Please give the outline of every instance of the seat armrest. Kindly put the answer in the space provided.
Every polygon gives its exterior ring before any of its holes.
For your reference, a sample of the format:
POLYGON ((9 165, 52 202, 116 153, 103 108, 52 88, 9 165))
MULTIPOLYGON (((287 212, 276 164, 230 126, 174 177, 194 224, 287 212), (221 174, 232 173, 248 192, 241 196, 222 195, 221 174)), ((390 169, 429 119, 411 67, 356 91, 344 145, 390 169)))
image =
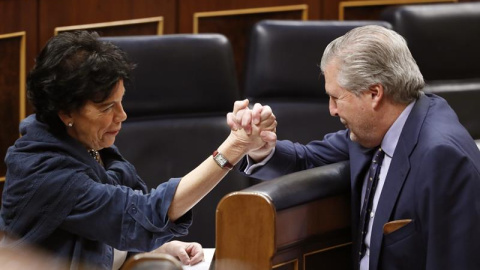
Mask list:
POLYGON ((350 167, 348 161, 344 161, 294 173, 287 175, 246 188, 243 192, 261 193, 268 197, 273 203, 277 211, 316 200, 342 194, 349 193, 350 183, 350 167))
POLYGON ((216 270, 227 269, 232 270, 255 269, 269 269, 281 267, 288 269, 347 269, 352 265, 349 259, 351 252, 350 184, 349 162, 342 162, 295 173, 264 182, 237 192, 233 192, 225 196, 218 204, 216 214, 216 248, 214 266, 216 270))

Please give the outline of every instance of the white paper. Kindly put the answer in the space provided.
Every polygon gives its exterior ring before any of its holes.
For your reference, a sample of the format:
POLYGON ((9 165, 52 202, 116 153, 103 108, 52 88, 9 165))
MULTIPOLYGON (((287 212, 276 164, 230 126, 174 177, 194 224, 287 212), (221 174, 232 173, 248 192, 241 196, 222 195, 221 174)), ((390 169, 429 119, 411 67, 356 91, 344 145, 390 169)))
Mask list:
POLYGON ((204 261, 192 266, 184 265, 183 268, 185 270, 208 270, 212 261, 213 256, 215 251, 215 248, 204 248, 204 261))

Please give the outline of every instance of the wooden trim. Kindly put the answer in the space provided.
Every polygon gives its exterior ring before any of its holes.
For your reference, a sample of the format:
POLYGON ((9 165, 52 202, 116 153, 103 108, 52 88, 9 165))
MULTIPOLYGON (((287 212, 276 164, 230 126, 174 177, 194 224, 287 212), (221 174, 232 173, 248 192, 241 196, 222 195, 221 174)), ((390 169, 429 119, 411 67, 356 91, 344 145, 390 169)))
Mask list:
POLYGON ((289 264, 293 262, 294 264, 294 269, 297 270, 298 270, 298 259, 293 259, 295 260, 292 260, 275 265, 271 268, 273 269, 284 266, 285 265, 289 264))
POLYGON ((22 32, 17 32, 5 34, 0 34, 0 39, 5 39, 24 36, 26 35, 26 32, 24 31, 20 31, 22 32))
MULTIPOLYGON (((18 32, 0 35, 0 39, 5 39, 20 38, 19 69, 19 124, 26 116, 26 31, 22 31, 18 32)), ((0 182, 5 182, 5 176, 0 176, 0 182)))
POLYGON ((229 16, 250 14, 265 13, 281 12, 286 11, 296 11, 294 10, 302 11, 302 20, 308 20, 308 5, 303 4, 301 5, 277 6, 272 7, 254 8, 246 9, 226 10, 220 11, 202 12, 198 12, 194 13, 193 28, 193 33, 198 34, 199 19, 207 17, 214 17, 229 16))
POLYGON ((22 121, 26 116, 26 32, 21 32, 20 64, 20 80, 19 107, 20 111, 19 115, 20 119, 18 120, 22 121))
POLYGON ((108 22, 78 25, 67 26, 57 27, 54 30, 54 35, 57 35, 59 32, 77 30, 82 30, 96 28, 103 28, 119 26, 127 25, 144 24, 148 23, 157 22, 157 35, 163 35, 163 19, 162 15, 157 17, 143 18, 139 19, 125 20, 108 22))
POLYGON ((275 207, 272 203, 271 198, 266 194, 258 192, 251 192, 240 191, 231 193, 223 197, 217 205, 216 216, 216 232, 215 269, 244 269, 246 265, 253 265, 258 269, 271 269, 272 265, 271 260, 275 252, 275 226, 276 214, 275 207), (232 231, 240 231, 245 228, 251 228, 239 234, 231 234, 232 231), (247 250, 243 250, 245 241, 247 241, 249 246, 247 250), (249 239, 257 242, 253 246, 249 239), (252 222, 256 224, 252 228, 252 222), (231 245, 232 241, 235 245, 231 245))
POLYGON ((20 38, 20 49, 19 60, 20 65, 19 75, 20 73, 19 80, 19 122, 26 117, 26 78, 26 31, 21 31, 23 32, 18 32, 0 35, 0 39, 20 38))
POLYGON ((372 6, 391 5, 415 4, 437 3, 450 2, 458 2, 458 0, 398 0, 394 1, 390 0, 373 0, 371 1, 341 1, 339 4, 339 20, 343 21, 344 19, 344 12, 345 8, 352 7, 372 6))

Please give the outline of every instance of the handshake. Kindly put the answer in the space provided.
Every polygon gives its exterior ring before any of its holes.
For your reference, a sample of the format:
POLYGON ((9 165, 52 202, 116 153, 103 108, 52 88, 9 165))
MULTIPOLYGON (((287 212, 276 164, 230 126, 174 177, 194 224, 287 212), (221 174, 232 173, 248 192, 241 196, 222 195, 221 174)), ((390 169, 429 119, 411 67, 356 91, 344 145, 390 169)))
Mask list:
POLYGON ((268 105, 263 106, 257 102, 250 110, 249 105, 249 100, 246 99, 241 101, 235 101, 233 111, 227 114, 227 123, 232 131, 230 135, 235 141, 236 145, 246 153, 252 159, 257 163, 267 157, 275 146, 277 140, 276 131, 277 122, 274 114, 268 105))

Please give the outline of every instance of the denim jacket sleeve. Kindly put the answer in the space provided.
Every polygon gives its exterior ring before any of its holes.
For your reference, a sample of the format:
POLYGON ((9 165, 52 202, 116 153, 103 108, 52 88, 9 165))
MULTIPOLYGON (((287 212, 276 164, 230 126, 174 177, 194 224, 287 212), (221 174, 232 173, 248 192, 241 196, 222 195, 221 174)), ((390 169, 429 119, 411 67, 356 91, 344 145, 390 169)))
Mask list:
POLYGON ((180 178, 174 178, 159 185, 148 194, 121 185, 117 186, 99 183, 91 180, 86 174, 81 181, 88 187, 83 194, 77 194, 75 206, 62 223, 61 228, 89 239, 103 242, 118 249, 136 252, 143 252, 153 250, 174 237, 187 234, 192 221, 192 215, 189 211, 185 216, 175 222, 169 221, 167 213, 179 182, 180 178))

